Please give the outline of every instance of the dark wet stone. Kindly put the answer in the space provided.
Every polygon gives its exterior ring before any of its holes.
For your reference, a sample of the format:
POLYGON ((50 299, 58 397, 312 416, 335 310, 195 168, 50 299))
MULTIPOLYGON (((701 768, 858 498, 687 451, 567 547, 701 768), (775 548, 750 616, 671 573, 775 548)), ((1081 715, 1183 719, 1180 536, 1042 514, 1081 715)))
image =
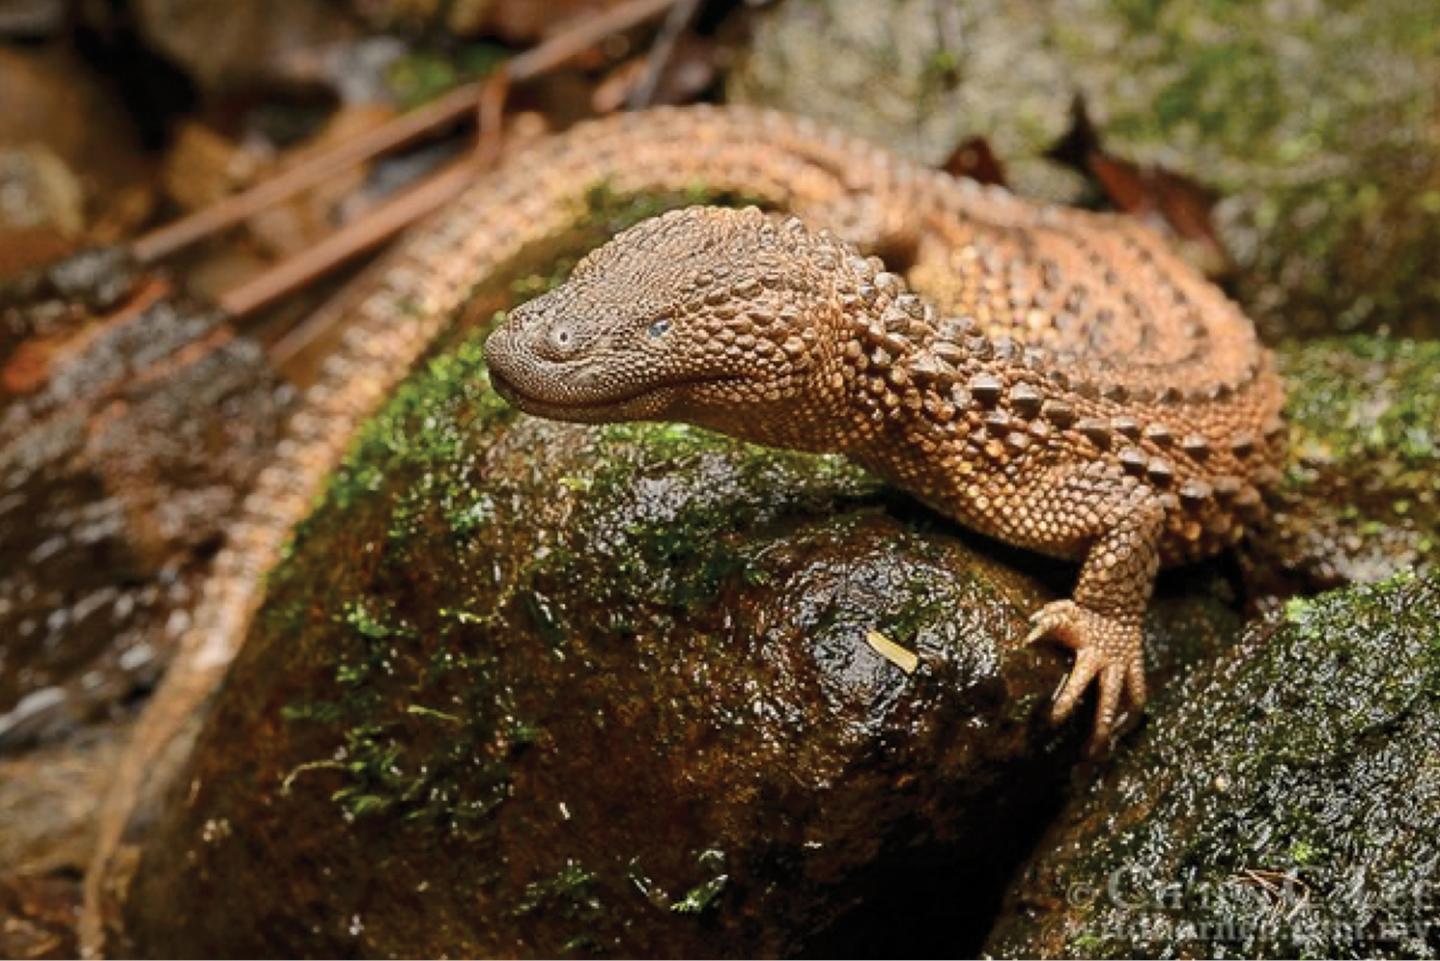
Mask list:
POLYGON ((1434 571, 1440 562, 1440 403, 1440 343, 1357 336, 1283 347, 1277 356, 1287 384, 1287 416, 1291 455, 1282 484, 1271 498, 1275 513, 1271 522, 1248 538, 1247 563, 1256 579, 1288 579, 1306 590, 1379 580, 1407 570, 1434 571))
POLYGON ((0 279, 0 358, 6 358, 27 337, 52 337, 79 327, 96 315, 116 308, 133 289, 138 279, 136 266, 124 247, 112 246, 81 251, 45 267, 37 267, 0 279))
MULTIPOLYGON (((321 508, 304 524, 167 807, 146 839, 125 907, 120 953, 765 955, 870 943, 973 950, 987 926, 1002 879, 1069 779, 1090 717, 1051 729, 1044 710, 1068 658, 1050 647, 1015 650, 1028 614, 1053 595, 1046 585, 980 553, 996 551, 834 459, 761 450, 686 427, 641 424, 588 429, 517 416, 488 388, 477 335, 412 379, 364 433, 321 508), (879 653, 866 638, 872 630, 918 658, 913 675, 879 653)), ((1153 618, 1158 662, 1192 661, 1226 642, 1237 623, 1212 575, 1195 568, 1171 579, 1153 618)), ((1048 587, 1067 589, 1071 570, 1024 555, 1023 565, 1055 574, 1048 587)))
POLYGON ((1161 693, 1148 726, 1100 780, 1084 789, 1060 817, 1014 886, 985 950, 998 957, 1440 957, 1436 872, 1440 851, 1440 581, 1403 575, 1381 585, 1354 587, 1290 603, 1281 615, 1250 628, 1241 644, 1161 693))
POLYGON ((80 882, 75 876, 29 877, 0 874, 0 956, 12 959, 59 959, 79 957, 79 947, 75 935, 75 919, 78 914, 80 901, 80 882))
POLYGON ((96 310, 114 307, 129 291, 135 282, 136 266, 127 248, 117 246, 85 250, 53 265, 42 272, 55 296, 96 310))
MULTIPOLYGON (((275 442, 289 399, 256 342, 233 336, 215 311, 163 299, 98 318, 83 310, 45 337, 24 340, 0 366, 0 474, 0 750, 8 751, 61 734, 78 722, 125 711, 126 700, 154 683, 185 623, 187 608, 224 533, 224 521, 275 442)), ((64 263, 40 278, 40 302, 63 291, 106 290, 115 274, 113 257, 103 252, 64 263)))

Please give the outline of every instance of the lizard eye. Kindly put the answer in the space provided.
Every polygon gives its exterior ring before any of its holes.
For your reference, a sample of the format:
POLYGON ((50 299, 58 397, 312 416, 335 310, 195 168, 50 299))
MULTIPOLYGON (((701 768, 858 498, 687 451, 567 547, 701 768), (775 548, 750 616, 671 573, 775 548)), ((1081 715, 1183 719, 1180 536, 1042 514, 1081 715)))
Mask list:
POLYGON ((550 327, 547 338, 551 349, 563 355, 570 350, 575 339, 571 323, 562 322, 550 327))
POLYGON ((670 329, 671 323, 669 319, 662 318, 652 323, 648 329, 648 333, 650 337, 657 338, 663 335, 670 329))

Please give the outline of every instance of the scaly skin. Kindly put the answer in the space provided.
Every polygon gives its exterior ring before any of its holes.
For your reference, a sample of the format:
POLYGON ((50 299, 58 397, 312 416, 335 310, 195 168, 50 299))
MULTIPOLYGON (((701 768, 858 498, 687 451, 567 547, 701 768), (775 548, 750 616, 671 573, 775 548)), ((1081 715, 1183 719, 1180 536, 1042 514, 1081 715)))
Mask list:
POLYGON ((1035 615, 1032 639, 1049 635, 1077 650, 1075 667, 1052 707, 1056 720, 1068 716, 1092 680, 1100 686, 1092 749, 1106 743, 1125 695, 1137 710, 1146 700, 1141 625, 1159 565, 1204 557, 1235 541, 1262 508, 1258 487, 1279 475, 1282 387, 1249 322, 1219 293, 1166 251, 1158 239, 1128 221, 967 194, 953 181, 917 174, 889 200, 926 215, 908 234, 888 227, 884 241, 916 258, 909 274, 941 304, 910 294, 905 281, 826 231, 813 232, 795 217, 782 224, 758 211, 700 207, 665 214, 625 232, 578 264, 569 283, 518 308, 486 344, 495 387, 526 412, 570 421, 682 420, 765 444, 846 455, 966 525, 1022 547, 1083 563, 1073 599, 1049 604, 1035 615))
MULTIPOLYGON (((599 186, 618 194, 683 191, 698 185, 747 197, 828 228, 867 250, 913 258, 912 282, 944 305, 960 308, 996 291, 964 282, 993 278, 1008 297, 1006 264, 1042 270, 1041 251, 1088 285, 1092 299, 1074 313, 1087 316, 1158 277, 1157 290, 1179 291, 1204 308, 1203 324, 1216 334, 1191 362, 1174 355, 1179 310, 1157 307, 1149 339, 1110 323, 1097 338, 1114 356, 1144 341, 1156 364, 1122 366, 1105 387, 1180 384, 1190 401, 1071 397, 1077 418, 1129 417, 1148 425, 1160 411, 1178 432, 1199 431, 1213 449, 1204 465, 1142 436, 1134 445, 1154 456, 1174 456, 1177 482, 1235 477, 1238 492, 1193 515, 1199 523, 1225 529, 1223 536, 1203 535, 1207 548, 1234 536, 1233 505, 1247 502, 1262 456, 1236 457, 1227 445, 1241 429, 1262 429, 1278 407, 1279 389, 1248 325, 1213 291, 1135 229, 1113 221, 1039 208, 1000 191, 928 171, 870 145, 795 117, 741 108, 694 107, 624 115, 581 125, 534 147, 477 183, 435 218, 413 231, 334 308, 350 315, 343 344, 304 399, 220 555, 174 662, 141 720, 102 811, 80 933, 87 955, 102 953, 131 860, 123 835, 142 800, 159 794, 176 771, 162 761, 186 735, 245 634, 264 593, 264 576, 278 559, 294 525, 303 519, 358 426, 458 314, 475 285, 537 246, 565 236, 586 210, 586 197, 599 186), (966 232, 983 233, 984 275, 949 265, 967 258, 966 232), (1106 265, 1127 281, 1108 284, 1106 265), (1198 395, 1226 386, 1212 401, 1198 395)), ((1027 481, 1029 516, 1051 503, 1052 525, 1093 517, 1090 526, 1115 536, 1147 511, 1076 511, 1075 485, 1142 490, 1121 478, 1086 481, 1073 467, 1109 463, 1106 453, 1070 431, 1068 446, 1042 439, 1031 446, 1051 452, 1053 482, 1027 481)), ((995 505, 942 497, 914 481, 941 472, 942 459, 914 432, 906 434, 911 466, 875 464, 909 488, 945 504, 965 522, 1041 547, 1055 539, 1039 532, 1024 538, 995 505)), ((844 390, 824 389, 780 408, 796 424, 822 403, 840 408, 844 390)), ((1043 613, 1061 637, 1080 644, 1089 636, 1083 619, 1054 606, 1043 613)), ((907 417, 883 414, 892 395, 902 407, 919 394, 906 389, 879 394, 879 419, 865 430, 897 431, 907 417)), ((831 240, 836 264, 817 262, 816 290, 827 277, 835 292, 854 271, 831 240)), ((776 311, 802 337, 840 328, 808 313, 791 318, 782 304, 776 311)), ((973 470, 955 477, 1010 477, 978 458, 962 458, 973 470)), ((1067 322, 1040 334, 1040 342, 1070 343, 1076 326, 1067 322)), ((825 447, 819 431, 772 438, 776 442, 825 447)), ((976 308, 975 317, 988 330, 1017 315, 976 308)), ((584 413, 588 420, 627 413, 597 400, 584 413)), ((1093 573, 1080 601, 1117 578, 1093 573)), ((920 379, 923 366, 907 360, 892 369, 920 379)), ((1073 682, 1058 706, 1067 711, 1084 683, 1073 682)), ((1142 549, 1161 540, 1152 523, 1140 535, 1142 549)), ((632 314, 651 299, 620 297, 632 314)), ((1124 581, 1147 593, 1150 575, 1124 581)), ((904 342, 919 359, 922 341, 906 335, 904 342)), ((1189 516, 1165 512, 1168 524, 1189 516)), ((1143 609, 1143 595, 1125 609, 1143 609)), ((538 317, 539 303, 521 316, 538 317)), ((1016 411, 1007 399, 996 409, 1016 411)))

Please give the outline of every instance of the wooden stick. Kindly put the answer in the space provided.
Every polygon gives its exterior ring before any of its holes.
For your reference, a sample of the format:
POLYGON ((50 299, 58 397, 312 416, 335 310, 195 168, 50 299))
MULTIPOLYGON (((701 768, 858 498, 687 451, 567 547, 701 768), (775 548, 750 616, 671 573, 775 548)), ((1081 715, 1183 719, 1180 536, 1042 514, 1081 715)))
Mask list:
POLYGON ((359 253, 376 247, 418 219, 437 209, 456 196, 471 182, 476 171, 469 157, 450 165, 381 204, 365 216, 339 228, 311 247, 218 296, 217 304, 231 316, 242 316, 307 284, 339 263, 359 253))
MULTIPOLYGON (((484 81, 465 85, 464 114, 477 108, 482 122, 475 153, 468 162, 457 162, 353 222, 334 231, 317 244, 218 296, 217 303, 235 317, 246 315, 299 288, 357 254, 376 247, 418 219, 435 210, 458 194, 475 174, 498 161, 502 141, 500 123, 508 86, 513 80, 532 77, 552 69, 607 36, 663 9, 677 0, 634 0, 576 25, 509 62, 509 68, 484 81)), ((443 99, 448 103, 455 92, 443 99)))
POLYGON ((699 7, 699 0, 679 0, 671 8, 653 44, 640 80, 632 91, 627 101, 628 109, 637 109, 649 106, 652 102, 664 72, 673 56, 675 48, 681 35, 694 17, 699 7))
MULTIPOLYGON (((243 221, 267 207, 328 178, 338 172, 471 113, 484 88, 481 81, 459 86, 440 98, 306 160, 258 185, 139 237, 132 244, 132 254, 143 263, 152 263, 205 237, 243 221)), ((508 81, 523 81, 552 69, 611 34, 635 25, 668 8, 676 0, 632 0, 595 16, 508 61, 502 68, 508 81)))

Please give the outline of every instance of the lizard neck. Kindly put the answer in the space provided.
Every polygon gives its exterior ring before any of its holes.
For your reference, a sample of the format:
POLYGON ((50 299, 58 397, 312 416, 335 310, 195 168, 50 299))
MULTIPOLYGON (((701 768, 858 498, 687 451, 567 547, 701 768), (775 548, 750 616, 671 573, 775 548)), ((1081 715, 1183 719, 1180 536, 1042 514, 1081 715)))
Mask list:
POLYGON ((828 379, 839 406, 835 418, 846 425, 841 451, 869 466, 880 466, 902 455, 906 442, 915 436, 915 426, 933 418, 933 398, 927 403, 926 384, 940 376, 953 376, 957 368, 974 366, 964 339, 976 331, 968 321, 942 320, 932 304, 910 292, 902 278, 885 270, 877 259, 851 258, 835 276, 835 298, 842 308, 836 367, 828 379))

